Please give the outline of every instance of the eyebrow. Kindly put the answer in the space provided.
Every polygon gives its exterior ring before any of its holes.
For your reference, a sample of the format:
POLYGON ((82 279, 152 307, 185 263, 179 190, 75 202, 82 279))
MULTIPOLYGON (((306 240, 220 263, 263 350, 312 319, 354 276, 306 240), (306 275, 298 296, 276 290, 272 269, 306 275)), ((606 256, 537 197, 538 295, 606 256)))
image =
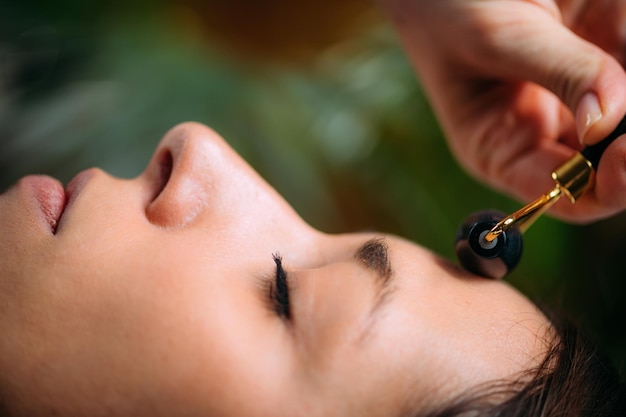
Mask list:
POLYGON ((368 269, 376 273, 379 283, 383 287, 387 284, 391 277, 392 273, 392 269, 389 257, 388 245, 384 237, 377 237, 367 241, 355 251, 354 258, 368 269))
POLYGON ((384 237, 377 237, 367 241, 356 250, 354 254, 354 259, 368 269, 376 274, 376 280, 377 288, 376 299, 368 315, 367 323, 359 340, 364 339, 370 332, 376 319, 380 316, 379 313, 382 305, 389 301, 390 297, 393 293, 395 288, 390 285, 393 275, 393 270, 390 258, 388 245, 384 237))

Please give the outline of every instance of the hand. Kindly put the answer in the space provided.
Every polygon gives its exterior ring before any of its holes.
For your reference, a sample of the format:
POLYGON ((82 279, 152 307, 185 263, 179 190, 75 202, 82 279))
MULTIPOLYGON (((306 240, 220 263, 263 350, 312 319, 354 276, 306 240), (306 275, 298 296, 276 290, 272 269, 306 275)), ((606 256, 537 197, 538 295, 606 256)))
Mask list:
MULTIPOLYGON (((626 0, 379 0, 390 14, 457 159, 469 172, 498 189, 529 202, 554 187, 550 173, 584 145, 597 143, 614 129, 626 112, 626 76, 622 67, 626 60, 626 0)), ((611 145, 602 157, 593 186, 573 205, 564 198, 553 209, 552 214, 567 220, 581 222, 607 217, 626 208, 626 138, 620 138, 611 145)))

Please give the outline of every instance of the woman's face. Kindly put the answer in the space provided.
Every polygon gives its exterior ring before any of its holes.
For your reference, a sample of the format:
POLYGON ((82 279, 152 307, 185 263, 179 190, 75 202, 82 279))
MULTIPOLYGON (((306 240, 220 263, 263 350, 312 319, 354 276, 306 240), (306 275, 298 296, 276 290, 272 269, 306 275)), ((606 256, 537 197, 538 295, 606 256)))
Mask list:
POLYGON ((313 229, 217 135, 205 126, 189 123, 174 128, 163 139, 144 173, 131 181, 114 178, 96 169, 80 173, 64 188, 47 177, 26 177, 0 197, 0 404, 16 415, 114 416, 391 416, 434 404, 484 381, 510 377, 538 363, 544 356, 549 323, 533 304, 506 284, 469 275, 415 244, 396 237, 377 234, 328 235, 313 229))

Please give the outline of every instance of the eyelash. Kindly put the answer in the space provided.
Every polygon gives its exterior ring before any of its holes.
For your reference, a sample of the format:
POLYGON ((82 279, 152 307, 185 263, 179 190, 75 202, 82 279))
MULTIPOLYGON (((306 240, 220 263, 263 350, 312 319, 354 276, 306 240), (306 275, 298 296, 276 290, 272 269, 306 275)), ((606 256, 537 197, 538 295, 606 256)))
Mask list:
POLYGON ((291 315, 290 306, 289 289, 288 285, 287 274, 282 265, 282 258, 278 253, 271 255, 276 265, 275 276, 269 288, 269 296, 276 312, 279 316, 286 319, 290 319, 291 315))

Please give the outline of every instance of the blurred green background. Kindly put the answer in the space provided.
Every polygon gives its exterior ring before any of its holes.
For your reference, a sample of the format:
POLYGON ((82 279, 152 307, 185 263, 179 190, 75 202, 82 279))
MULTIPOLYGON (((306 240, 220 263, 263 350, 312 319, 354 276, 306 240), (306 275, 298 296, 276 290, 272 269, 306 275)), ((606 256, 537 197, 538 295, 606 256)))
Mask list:
MULTIPOLYGON (((316 2, 199 0, 115 2, 94 2, 31 0, 19 1, 1 0, 0 5, 0 185, 3 189, 25 174, 45 173, 66 181, 80 170, 97 165, 116 175, 129 178, 141 172, 162 135, 176 123, 193 119, 216 128, 314 227, 331 232, 373 229, 408 237, 452 260, 455 228, 470 212, 491 207, 507 212, 519 209, 519 203, 490 191, 461 171, 450 155, 433 114, 389 25, 366 0, 316 2)), ((563 308, 600 342, 624 372, 626 353, 626 221, 623 215, 589 226, 570 226, 546 217, 539 220, 526 234, 524 259, 509 281, 535 300, 563 308)))

